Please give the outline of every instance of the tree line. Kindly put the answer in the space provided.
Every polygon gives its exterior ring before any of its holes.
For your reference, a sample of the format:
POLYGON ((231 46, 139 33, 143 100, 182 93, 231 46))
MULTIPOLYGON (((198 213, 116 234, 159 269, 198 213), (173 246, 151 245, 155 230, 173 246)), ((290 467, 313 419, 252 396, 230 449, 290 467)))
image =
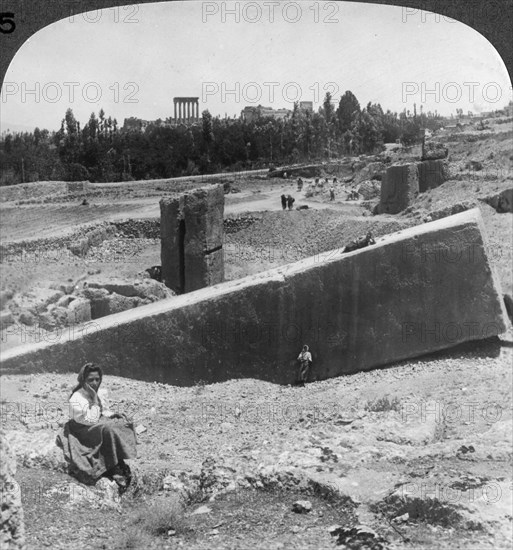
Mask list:
POLYGON ((263 168, 273 165, 317 161, 348 155, 356 155, 381 151, 384 143, 399 141, 407 146, 420 142, 423 128, 436 129, 442 126, 443 119, 436 113, 410 112, 406 110, 398 114, 389 110, 384 112, 380 104, 369 104, 362 108, 352 92, 347 91, 335 106, 329 92, 317 112, 303 110, 295 103, 290 116, 284 120, 262 117, 251 120, 214 117, 205 109, 199 122, 191 126, 175 125, 171 119, 155 121, 143 129, 121 129, 115 119, 106 116, 102 108, 97 115, 93 112, 83 128, 71 109, 67 109, 58 132, 37 128, 32 132, 5 133, 0 139, 1 185, 48 180, 106 182, 167 178, 179 176, 263 168))

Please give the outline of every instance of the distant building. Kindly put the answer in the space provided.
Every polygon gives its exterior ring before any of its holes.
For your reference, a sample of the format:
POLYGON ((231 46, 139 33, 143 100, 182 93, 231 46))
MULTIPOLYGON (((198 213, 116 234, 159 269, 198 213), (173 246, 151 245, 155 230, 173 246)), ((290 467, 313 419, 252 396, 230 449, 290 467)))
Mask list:
POLYGON ((265 117, 279 120, 283 120, 287 118, 291 115, 291 111, 287 109, 274 109, 270 107, 260 105, 256 107, 247 106, 242 110, 241 115, 242 119, 249 122, 265 117))
POLYGON ((122 129, 124 131, 143 131, 153 122, 144 120, 134 117, 124 118, 124 123, 122 129))

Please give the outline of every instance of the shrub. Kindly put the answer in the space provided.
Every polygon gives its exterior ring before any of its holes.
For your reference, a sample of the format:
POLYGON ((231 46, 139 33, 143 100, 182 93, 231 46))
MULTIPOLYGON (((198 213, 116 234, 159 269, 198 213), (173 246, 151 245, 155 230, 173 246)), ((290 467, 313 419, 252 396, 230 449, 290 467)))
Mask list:
POLYGON ((171 529, 178 534, 183 534, 189 530, 187 518, 185 517, 184 508, 177 495, 159 496, 155 498, 147 505, 136 513, 133 520, 134 534, 140 536, 149 535, 155 537, 166 536, 171 529))
POLYGON ((365 410, 372 412, 385 412, 393 410, 394 411, 401 411, 401 402, 399 398, 395 397, 391 399, 387 396, 380 398, 378 398, 372 401, 368 401, 365 406, 365 410))

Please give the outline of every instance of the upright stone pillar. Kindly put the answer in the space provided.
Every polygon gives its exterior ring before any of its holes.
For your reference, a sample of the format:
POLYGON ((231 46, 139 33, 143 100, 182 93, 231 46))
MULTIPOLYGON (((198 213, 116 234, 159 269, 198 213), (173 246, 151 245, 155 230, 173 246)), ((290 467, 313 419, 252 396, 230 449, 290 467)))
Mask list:
POLYGON ((162 280, 168 287, 181 294, 223 282, 224 278, 223 240, 224 230, 224 190, 222 184, 197 189, 179 197, 162 198, 160 202, 161 214, 161 252, 162 280))
POLYGON ((419 174, 417 164, 406 164, 404 165, 398 165, 389 167, 386 172, 381 185, 381 195, 379 209, 379 213, 386 213, 395 214, 402 211, 408 207, 419 192, 419 174))
POLYGON ((450 178, 448 161, 440 160, 428 160, 418 163, 419 181, 419 190, 421 193, 433 188, 438 187, 450 178))

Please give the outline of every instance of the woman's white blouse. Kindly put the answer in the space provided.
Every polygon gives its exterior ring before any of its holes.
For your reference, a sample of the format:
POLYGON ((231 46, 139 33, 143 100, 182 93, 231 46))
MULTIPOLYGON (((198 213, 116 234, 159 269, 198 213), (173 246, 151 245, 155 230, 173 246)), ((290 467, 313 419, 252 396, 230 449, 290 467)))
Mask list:
POLYGON ((72 395, 69 401, 69 409, 70 418, 81 424, 89 425, 98 423, 101 416, 110 417, 113 413, 108 410, 108 393, 106 389, 100 388, 98 391, 98 398, 102 405, 102 409, 97 405, 93 403, 88 394, 82 387, 72 395))

